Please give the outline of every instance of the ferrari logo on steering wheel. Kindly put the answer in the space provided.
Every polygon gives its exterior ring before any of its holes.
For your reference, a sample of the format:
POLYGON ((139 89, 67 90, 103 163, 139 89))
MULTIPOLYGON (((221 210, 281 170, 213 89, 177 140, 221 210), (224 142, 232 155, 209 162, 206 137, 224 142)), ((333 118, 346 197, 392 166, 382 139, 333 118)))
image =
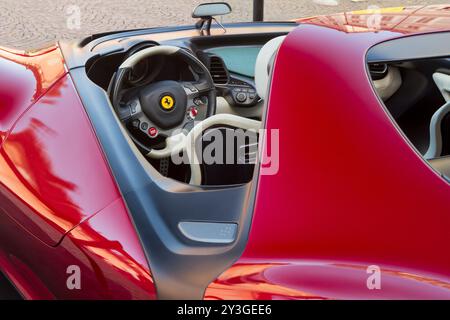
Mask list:
POLYGON ((174 107, 175 101, 173 97, 169 95, 166 95, 161 98, 160 103, 161 107, 166 110, 170 110, 174 107))

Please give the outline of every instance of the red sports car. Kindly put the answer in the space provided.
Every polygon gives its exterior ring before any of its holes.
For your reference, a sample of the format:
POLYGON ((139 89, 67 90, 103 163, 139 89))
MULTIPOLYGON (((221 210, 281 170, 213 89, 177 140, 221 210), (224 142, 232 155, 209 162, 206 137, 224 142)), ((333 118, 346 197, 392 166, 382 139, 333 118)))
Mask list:
POLYGON ((94 35, 77 42, 62 42, 38 51, 22 52, 0 48, 0 271, 22 298, 33 299, 450 299, 450 7, 446 5, 381 9, 306 18, 297 21, 220 24, 212 23, 213 17, 231 11, 225 3, 199 5, 192 15, 200 21, 193 27, 164 27, 94 35))

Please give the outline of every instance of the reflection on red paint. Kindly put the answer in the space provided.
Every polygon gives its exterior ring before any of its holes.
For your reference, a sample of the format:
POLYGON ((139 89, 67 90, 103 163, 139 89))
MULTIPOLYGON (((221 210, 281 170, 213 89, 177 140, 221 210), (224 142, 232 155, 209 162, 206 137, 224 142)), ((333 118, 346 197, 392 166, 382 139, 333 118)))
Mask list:
POLYGON ((326 27, 349 33, 380 31, 390 31, 403 34, 407 34, 443 30, 447 30, 450 23, 450 5, 430 5, 428 6, 413 6, 373 9, 346 12, 344 13, 298 19, 297 22, 317 25, 326 27), (379 21, 373 20, 378 18, 379 21))
POLYGON ((381 283, 381 290, 370 290, 367 286, 368 275, 367 270, 368 263, 361 265, 324 263, 316 262, 291 262, 282 261, 270 264, 259 262, 249 262, 243 263, 238 263, 218 278, 207 290, 205 294, 205 299, 257 299, 261 300, 274 299, 398 299, 404 299, 406 291, 409 299, 450 299, 450 282, 434 277, 429 277, 383 268, 380 275, 381 283))
POLYGON ((222 275, 212 284, 208 288, 205 293, 205 300, 259 300, 294 299, 305 299, 314 298, 318 299, 321 297, 315 297, 311 294, 300 290, 291 289, 269 281, 264 277, 264 272, 270 268, 283 265, 284 264, 270 264, 261 262, 259 263, 239 263, 235 265, 222 275))
POLYGON ((26 298, 39 299, 59 298, 64 299, 155 299, 156 292, 146 258, 119 193, 69 75, 60 80, 24 114, 13 128, 0 152, 0 199, 8 217, 3 217, 1 229, 3 240, 1 249, 5 251, 4 259, 0 261, 2 269, 8 269, 8 275, 22 291, 26 298), (66 268, 70 265, 80 266, 82 275, 82 290, 67 290, 65 283, 67 277, 66 268))
POLYGON ((115 295, 110 292, 110 297, 116 299, 122 298, 131 299, 156 299, 156 292, 147 262, 139 241, 122 199, 117 199, 116 201, 87 221, 83 223, 71 231, 65 241, 69 241, 76 245, 91 262, 91 266, 96 265, 94 269, 98 278, 106 278, 105 281, 110 282, 109 286, 116 286, 122 290, 125 288, 134 288, 126 292, 126 296, 115 295), (112 271, 116 276, 111 276, 112 271))
POLYGON ((205 297, 218 299, 239 298, 275 299, 310 298, 339 299, 450 299, 450 254, 446 246, 450 241, 449 225, 450 185, 432 170, 396 127, 375 94, 367 72, 366 51, 375 44, 401 36, 398 31, 362 32, 344 32, 340 23, 333 25, 326 16, 323 24, 319 18, 312 18, 311 24, 301 25, 290 33, 279 49, 273 70, 266 128, 280 130, 279 169, 277 175, 260 175, 249 239, 242 257, 209 286, 205 297), (382 271, 382 290, 367 290, 365 269, 371 265, 378 265, 382 271), (290 105, 289 112, 281 106, 290 105))
POLYGON ((32 104, 47 91, 59 79, 66 73, 65 67, 62 55, 58 47, 54 46, 41 51, 30 53, 15 51, 3 48, 0 48, 0 71, 1 75, 0 80, 0 145, 18 117, 32 104))
POLYGON ((0 183, 5 189, 3 196, 7 213, 16 221, 43 241, 51 245, 56 245, 61 239, 63 235, 82 221, 105 207, 120 196, 87 117, 70 79, 67 75, 58 82, 20 118, 11 131, 0 152, 0 183))

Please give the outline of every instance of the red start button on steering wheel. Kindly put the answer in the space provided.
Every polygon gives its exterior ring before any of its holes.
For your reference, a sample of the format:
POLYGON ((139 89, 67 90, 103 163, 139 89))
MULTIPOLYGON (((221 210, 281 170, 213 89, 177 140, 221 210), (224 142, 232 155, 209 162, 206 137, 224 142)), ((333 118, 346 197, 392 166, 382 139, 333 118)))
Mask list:
POLYGON ((150 127, 152 128, 149 128, 148 133, 151 138, 155 138, 157 137, 159 132, 157 131, 159 130, 154 127, 150 127))
POLYGON ((197 117, 198 113, 198 109, 195 107, 191 107, 188 112, 188 117, 193 120, 197 117))

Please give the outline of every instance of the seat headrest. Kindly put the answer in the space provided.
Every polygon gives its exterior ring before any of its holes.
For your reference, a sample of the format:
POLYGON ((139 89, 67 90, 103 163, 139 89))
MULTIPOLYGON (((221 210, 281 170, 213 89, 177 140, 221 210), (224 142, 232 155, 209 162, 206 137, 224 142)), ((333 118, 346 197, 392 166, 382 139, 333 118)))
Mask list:
POLYGON ((443 121, 450 113, 450 101, 440 108, 435 112, 431 119, 430 126, 429 131, 430 129, 430 141, 428 149, 425 155, 424 154, 425 159, 431 159, 440 157, 442 155, 443 145, 444 138, 442 132, 442 125, 443 121))
POLYGON ((268 89, 269 77, 274 58, 278 50, 286 36, 281 36, 273 39, 266 43, 262 48, 258 55, 255 66, 255 81, 256 89, 258 94, 262 99, 266 98, 267 91, 268 89))
POLYGON ((388 66, 387 75, 383 78, 379 80, 374 80, 373 83, 376 90, 378 94, 383 101, 386 101, 396 93, 402 84, 402 79, 400 71, 398 68, 392 66, 388 66))
POLYGON ((437 72, 433 74, 433 78, 436 84, 443 96, 446 101, 449 102, 450 100, 450 75, 442 72, 437 72))

